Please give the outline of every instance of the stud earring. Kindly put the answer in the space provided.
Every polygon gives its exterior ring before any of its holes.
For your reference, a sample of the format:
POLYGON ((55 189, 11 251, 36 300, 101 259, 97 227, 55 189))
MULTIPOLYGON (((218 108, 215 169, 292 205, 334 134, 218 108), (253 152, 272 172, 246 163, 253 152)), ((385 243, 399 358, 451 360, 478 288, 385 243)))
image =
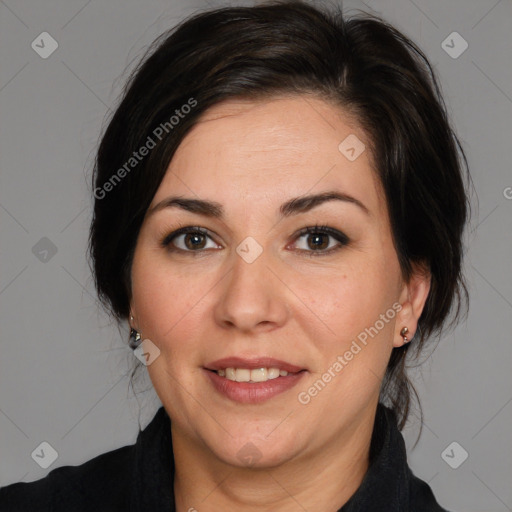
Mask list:
POLYGON ((403 327, 400 332, 400 334, 403 338, 404 342, 404 344, 408 343, 410 341, 406 336, 408 332, 409 331, 407 327, 403 327))

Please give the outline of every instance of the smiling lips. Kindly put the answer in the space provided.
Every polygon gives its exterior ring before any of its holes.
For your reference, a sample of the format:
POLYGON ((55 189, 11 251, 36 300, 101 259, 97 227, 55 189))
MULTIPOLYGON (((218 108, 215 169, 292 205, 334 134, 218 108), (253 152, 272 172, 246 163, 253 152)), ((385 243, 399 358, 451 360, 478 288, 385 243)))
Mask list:
POLYGON ((256 357, 251 359, 235 357, 228 357, 209 363, 206 367, 206 369, 214 371, 219 375, 232 381, 243 382, 261 382, 297 373, 304 369, 283 361, 267 357, 256 357))
POLYGON ((286 362, 266 357, 259 357, 251 359, 246 359, 235 357, 229 357, 210 363, 204 368, 216 390, 232 400, 244 403, 258 403, 266 400, 293 387, 302 377, 307 370, 286 362))

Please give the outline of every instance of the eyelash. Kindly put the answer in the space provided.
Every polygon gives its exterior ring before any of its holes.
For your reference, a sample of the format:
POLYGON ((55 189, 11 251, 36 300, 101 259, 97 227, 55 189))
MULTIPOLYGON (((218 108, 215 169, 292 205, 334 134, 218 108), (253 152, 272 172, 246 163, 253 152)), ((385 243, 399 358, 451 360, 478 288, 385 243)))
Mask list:
MULTIPOLYGON (((324 234, 332 237, 338 241, 338 245, 329 249, 319 250, 308 250, 300 249, 299 252, 308 253, 310 257, 323 256, 329 255, 337 251, 343 247, 349 244, 350 240, 345 234, 337 230, 324 225, 316 225, 301 229, 295 236, 295 239, 307 235, 324 234)), ((185 234, 200 234, 211 238, 208 231, 198 226, 186 226, 180 228, 165 236, 161 241, 161 246, 168 249, 171 252, 177 252, 190 253, 196 256, 208 249, 201 249, 194 251, 181 249, 176 247, 170 248, 172 241, 179 236, 185 234)))

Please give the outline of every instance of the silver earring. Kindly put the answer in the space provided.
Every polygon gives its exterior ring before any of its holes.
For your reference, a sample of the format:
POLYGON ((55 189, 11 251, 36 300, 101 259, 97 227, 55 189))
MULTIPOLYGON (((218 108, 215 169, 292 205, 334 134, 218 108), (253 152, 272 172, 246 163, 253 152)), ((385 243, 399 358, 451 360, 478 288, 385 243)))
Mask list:
POLYGON ((407 327, 403 327, 400 332, 400 335, 403 337, 404 343, 405 344, 409 342, 409 340, 406 335, 407 335, 408 331, 409 331, 407 327))
POLYGON ((133 350, 137 349, 140 346, 141 342, 141 335, 136 329, 132 328, 130 329, 129 344, 130 348, 133 350))

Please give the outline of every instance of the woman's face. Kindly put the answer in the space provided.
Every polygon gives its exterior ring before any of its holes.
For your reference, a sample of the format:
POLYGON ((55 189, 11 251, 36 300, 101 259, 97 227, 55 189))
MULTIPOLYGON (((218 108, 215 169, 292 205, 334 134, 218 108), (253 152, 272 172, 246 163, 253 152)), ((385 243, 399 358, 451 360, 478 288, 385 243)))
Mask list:
POLYGON ((383 192, 370 163, 369 143, 361 129, 340 110, 317 99, 299 96, 262 102, 228 101, 208 110, 180 145, 151 204, 138 239, 132 267, 132 310, 134 326, 161 351, 159 356, 147 367, 156 391, 171 418, 174 432, 198 446, 198 451, 233 465, 271 466, 308 457, 357 432, 374 414, 381 382, 393 347, 401 345, 400 329, 406 324, 412 336, 429 286, 404 284, 394 246, 383 192), (329 193, 339 195, 339 199, 298 202, 293 199, 329 193), (301 233, 302 228, 320 226, 315 233, 301 233), (190 227, 190 233, 172 234, 182 227, 190 227), (275 376, 286 367, 290 374, 275 376), (200 202, 216 203, 205 209, 200 202))

